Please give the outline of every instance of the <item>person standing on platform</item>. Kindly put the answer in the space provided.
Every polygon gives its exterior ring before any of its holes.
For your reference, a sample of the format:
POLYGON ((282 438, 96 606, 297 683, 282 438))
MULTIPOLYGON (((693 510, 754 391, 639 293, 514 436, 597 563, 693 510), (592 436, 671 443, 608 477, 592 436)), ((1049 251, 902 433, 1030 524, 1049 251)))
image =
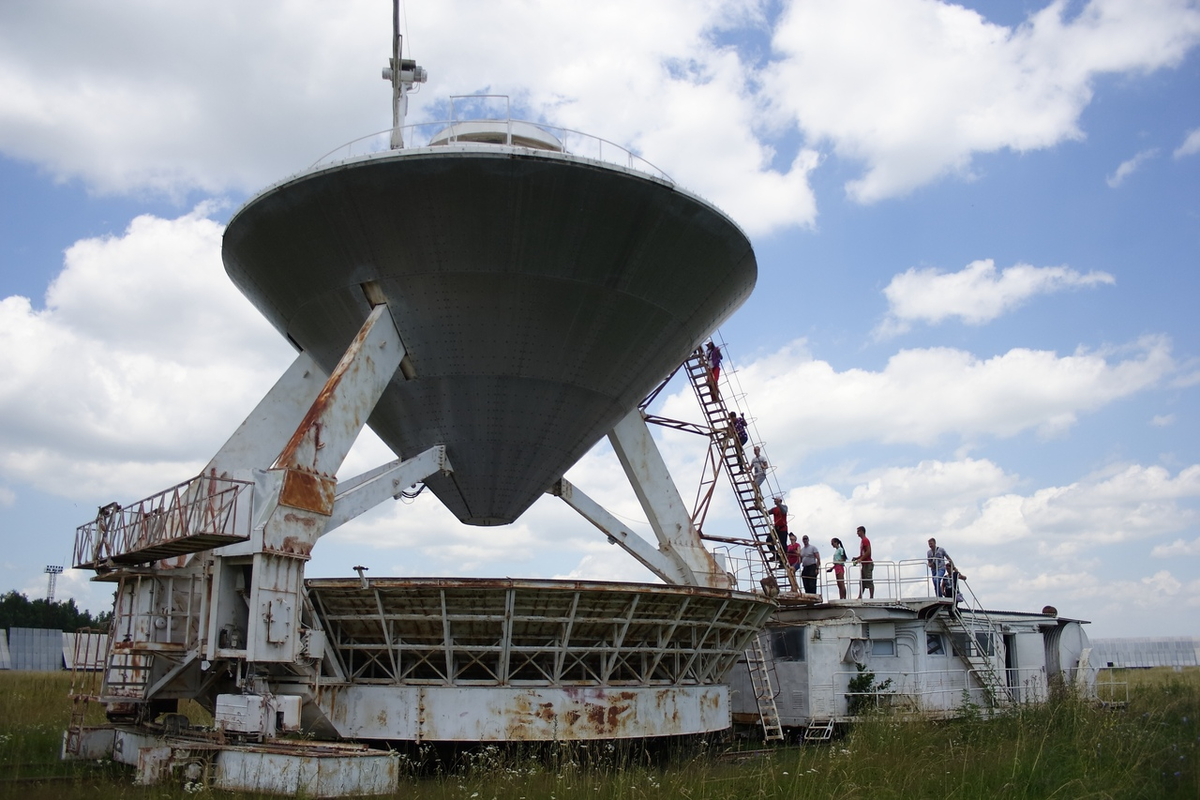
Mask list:
POLYGON ((858 526, 857 531, 860 541, 860 555, 852 561, 861 568, 861 584, 858 599, 862 599, 864 591, 869 591, 870 599, 874 599, 873 566, 873 560, 870 540, 867 538, 865 526, 858 526))
POLYGON ((942 597, 947 596, 947 570, 949 558, 945 550, 937 545, 936 539, 931 537, 928 541, 927 561, 931 574, 935 596, 942 597))
POLYGON ((789 543, 786 549, 786 556, 788 565, 794 573, 800 565, 800 547, 795 534, 789 534, 789 543))
POLYGON ((831 547, 833 547, 832 565, 826 570, 833 572, 835 577, 840 599, 846 599, 847 595, 846 585, 844 576, 845 572, 845 564, 847 560, 847 556, 842 543, 839 538, 835 537, 831 539, 831 547))
POLYGON ((817 580, 821 561, 818 548, 810 543, 808 535, 803 535, 802 540, 802 545, 800 549, 801 573, 805 594, 817 594, 817 580))

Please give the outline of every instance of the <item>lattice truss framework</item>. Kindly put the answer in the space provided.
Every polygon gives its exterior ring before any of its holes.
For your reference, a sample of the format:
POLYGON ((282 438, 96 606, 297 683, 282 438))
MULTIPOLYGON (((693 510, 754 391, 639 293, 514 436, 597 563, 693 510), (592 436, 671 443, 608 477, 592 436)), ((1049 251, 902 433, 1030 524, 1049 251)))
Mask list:
POLYGON ((333 652, 351 683, 373 684, 444 685, 606 686, 705 685, 720 683, 773 607, 754 596, 729 591, 650 585, 639 591, 617 584, 571 584, 505 580, 467 585, 445 580, 371 580, 365 589, 357 580, 309 580, 309 595, 333 652))

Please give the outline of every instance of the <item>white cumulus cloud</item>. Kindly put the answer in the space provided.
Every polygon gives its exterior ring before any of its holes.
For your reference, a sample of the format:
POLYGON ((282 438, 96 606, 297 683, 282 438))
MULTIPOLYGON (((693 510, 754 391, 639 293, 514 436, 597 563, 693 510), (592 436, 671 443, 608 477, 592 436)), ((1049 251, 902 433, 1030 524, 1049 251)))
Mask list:
MULTIPOLYGON (((1138 74, 1175 66, 1200 37, 1200 10, 1182 0, 1091 0, 1077 13, 1054 1, 1014 29, 994 24, 975 11, 933 0, 791 0, 774 21, 758 0, 663 0, 649 5, 630 0, 596 4, 449 0, 408 9, 407 50, 431 75, 410 104, 410 122, 446 118, 449 96, 485 92, 510 94, 517 114, 594 134, 629 147, 729 213, 752 234, 815 223, 818 206, 809 180, 827 151, 863 165, 864 173, 846 187, 862 203, 900 195, 949 173, 970 177, 973 154, 1046 148, 1085 136, 1078 122, 1099 74, 1138 74)), ((102 4, 0 4, 0 152, 43 168, 61 180, 80 179, 99 192, 247 193, 303 168, 323 153, 390 124, 390 91, 378 74, 390 51, 390 14, 377 2, 312 0, 159 4, 120 0, 102 4)))
POLYGON ((1144 162, 1156 156, 1158 151, 1155 147, 1138 153, 1132 158, 1122 162, 1114 172, 1106 178, 1107 185, 1111 188, 1117 188, 1131 175, 1137 171, 1144 162))
POLYGON ((1095 79, 1107 73, 1143 73, 1178 64, 1200 37, 1200 9, 1183 0, 1132 3, 1121 0, 1092 0, 1077 10, 1065 2, 1052 2, 1014 28, 996 25, 974 10, 932 0, 813 0, 788 4, 772 36, 777 58, 765 75, 765 84, 780 113, 790 115, 812 143, 828 143, 840 156, 864 163, 865 174, 846 183, 847 194, 865 204, 900 195, 948 174, 972 177, 972 156, 1007 149, 1021 153, 1084 138, 1079 116, 1091 101, 1095 79))
POLYGON ((1151 552, 1152 557, 1163 559, 1173 559, 1182 556, 1200 556, 1200 538, 1189 541, 1182 539, 1177 539, 1169 543, 1155 546, 1151 552))
POLYGON ((1200 152, 1200 128, 1196 128, 1188 132, 1183 143, 1173 152, 1173 156, 1177 159, 1200 152))
POLYGON ((1066 266, 1044 267, 1020 264, 997 271, 993 259, 973 261, 958 272, 948 273, 932 268, 921 269, 913 268, 893 277, 884 292, 890 306, 886 316, 874 333, 879 339, 905 332, 913 322, 939 323, 954 317, 969 325, 985 324, 1020 306, 1034 297, 1070 289, 1116 284, 1111 274, 1096 271, 1081 273, 1066 266))
MULTIPOLYGON (((814 358, 801 340, 739 369, 739 383, 752 396, 761 431, 773 462, 797 464, 815 452, 858 442, 928 446, 947 439, 969 445, 977 440, 1011 437, 1029 431, 1047 438, 1063 434, 1083 414, 1155 386, 1173 376, 1179 370, 1166 337, 1147 336, 1121 349, 1088 351, 1060 355, 1052 351, 1016 348, 988 359, 960 350, 946 347, 897 351, 880 371, 855 368, 839 371, 830 363, 814 358)), ((683 393, 667 398, 663 414, 669 417, 687 418, 690 399, 683 393)))
POLYGON ((0 299, 0 368, 7 378, 0 385, 0 476, 50 492, 76 497, 128 492, 133 487, 146 494, 192 476, 290 362, 291 350, 228 281, 220 259, 221 226, 208 218, 204 206, 173 221, 141 215, 121 235, 82 240, 67 250, 64 269, 48 289, 42 309, 20 295, 0 299))

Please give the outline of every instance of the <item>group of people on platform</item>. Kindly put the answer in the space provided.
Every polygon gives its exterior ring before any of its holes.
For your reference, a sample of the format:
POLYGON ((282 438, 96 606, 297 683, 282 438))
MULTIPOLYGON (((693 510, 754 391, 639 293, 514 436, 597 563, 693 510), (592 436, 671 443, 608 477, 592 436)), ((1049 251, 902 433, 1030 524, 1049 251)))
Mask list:
MULTIPOLYGON (((816 594, 821 558, 818 548, 804 534, 798 542, 796 535, 789 533, 787 521, 788 508, 781 496, 774 496, 774 506, 770 509, 774 538, 773 547, 783 550, 790 568, 800 573, 805 593, 816 594)), ((957 583, 963 579, 946 551, 930 537, 927 559, 936 596, 963 601, 957 583)), ((858 526, 856 533, 860 540, 859 555, 849 562, 862 570, 858 600, 866 593, 869 598, 874 599, 873 561, 871 545, 864 526, 858 526)), ((833 551, 832 562, 825 571, 833 573, 841 600, 847 598, 845 573, 848 557, 841 540, 835 537, 830 540, 833 551)), ((723 357, 720 347, 710 340, 701 352, 709 374, 709 383, 714 399, 719 399, 718 386, 723 357)), ((760 489, 766 479, 769 465, 759 445, 755 445, 749 464, 752 479, 760 489)), ((743 449, 749 441, 748 423, 744 415, 731 412, 729 416, 729 431, 743 449)))
MULTIPOLYGON (((786 525, 787 506, 783 504, 781 497, 776 497, 772 512, 775 516, 775 528, 781 539, 787 537, 789 541, 786 550, 788 564, 794 571, 798 569, 801 576, 804 594, 816 594, 821 561, 819 550, 805 534, 798 543, 796 534, 788 533, 786 525), (784 517, 783 531, 780 531, 778 514, 784 517)), ((865 526, 859 526, 857 531, 860 541, 860 553, 850 563, 861 568, 859 600, 866 591, 870 598, 874 598, 873 561, 870 541, 867 537, 865 526)), ((841 600, 848 598, 845 574, 848 557, 843 544, 839 538, 833 537, 830 543, 833 549, 832 562, 825 571, 833 573, 841 600)))
MULTIPOLYGON (((804 594, 816 594, 821 561, 820 550, 803 534, 798 542, 796 534, 787 532, 787 507, 782 501, 782 497, 776 497, 772 513, 775 530, 781 541, 787 539, 786 555, 789 568, 800 573, 804 594)), ((928 540, 927 563, 930 571, 935 596, 963 602, 958 583, 964 578, 944 548, 938 546, 934 537, 928 540)), ((870 599, 874 599, 873 560, 871 544, 864 526, 859 526, 856 532, 860 542, 859 555, 850 560, 851 565, 860 566, 861 578, 858 599, 862 599, 865 593, 870 599)), ((840 538, 834 537, 830 542, 833 549, 832 562, 825 571, 833 572, 840 599, 847 599, 845 573, 848 556, 840 538)))

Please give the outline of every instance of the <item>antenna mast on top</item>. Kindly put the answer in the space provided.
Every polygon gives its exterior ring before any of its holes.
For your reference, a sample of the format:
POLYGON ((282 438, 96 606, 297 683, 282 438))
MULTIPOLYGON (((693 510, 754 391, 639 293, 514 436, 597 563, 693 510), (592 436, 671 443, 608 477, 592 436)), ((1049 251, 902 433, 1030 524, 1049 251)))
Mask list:
POLYGON ((425 69, 416 65, 414 60, 401 60, 402 38, 400 31, 399 0, 393 0, 393 53, 388 67, 384 68, 382 77, 392 83, 393 124, 390 142, 390 149, 400 149, 404 147, 402 130, 407 110, 407 94, 413 83, 425 83, 428 77, 425 69))

